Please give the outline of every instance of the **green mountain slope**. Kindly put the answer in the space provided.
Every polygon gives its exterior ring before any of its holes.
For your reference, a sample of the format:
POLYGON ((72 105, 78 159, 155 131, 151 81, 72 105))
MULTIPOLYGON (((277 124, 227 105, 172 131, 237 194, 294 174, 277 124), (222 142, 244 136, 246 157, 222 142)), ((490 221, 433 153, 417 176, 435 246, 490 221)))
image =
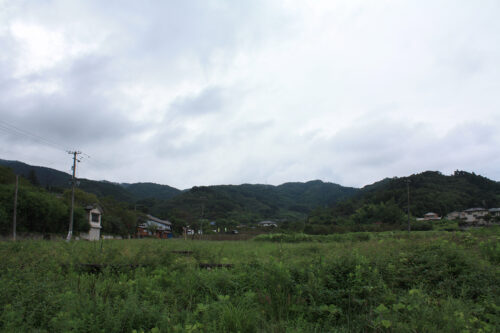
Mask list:
MULTIPOLYGON (((407 180, 409 180, 410 202, 410 211, 413 216, 419 217, 428 212, 434 212, 441 216, 454 211, 458 211, 473 207, 500 207, 500 183, 476 174, 463 171, 457 171, 452 175, 447 176, 435 171, 427 171, 409 176, 410 177, 386 179, 364 187, 353 197, 323 211, 315 211, 309 216, 309 220, 335 223, 339 223, 343 218, 359 216, 362 212, 364 217, 369 217, 368 210, 375 211, 379 209, 391 209, 394 213, 394 208, 399 209, 401 213, 406 212, 408 200, 407 187, 407 180)), ((374 221, 377 217, 373 215, 373 219, 365 218, 366 223, 374 221)))
MULTIPOLYGON (((106 181, 98 181, 86 179, 78 179, 79 183, 78 188, 86 192, 94 194, 99 197, 104 197, 109 196, 118 201, 122 201, 132 203, 144 198, 153 197, 160 199, 166 199, 175 195, 181 191, 169 186, 149 183, 127 184, 122 185, 106 181)), ((70 188, 70 183, 71 175, 54 169, 38 166, 33 166, 22 162, 3 160, 0 159, 0 165, 8 167, 18 174, 28 179, 34 174, 39 185, 48 189, 55 190, 61 190, 70 188)))
POLYGON ((181 190, 175 188, 167 185, 155 184, 157 183, 144 182, 146 183, 135 183, 131 184, 125 183, 119 184, 124 188, 130 193, 138 200, 151 198, 155 198, 161 200, 167 200, 181 193, 181 190))
POLYGON ((254 222, 260 219, 275 219, 292 220, 305 218, 310 211, 318 206, 331 205, 356 193, 357 189, 345 187, 335 184, 318 181, 312 181, 305 183, 288 183, 278 186, 254 184, 207 186, 195 187, 182 193, 168 201, 160 202, 151 207, 151 212, 161 216, 167 216, 188 222, 197 220, 202 217, 209 219, 227 219, 236 220, 241 223, 254 222))
MULTIPOLYGON (((43 187, 34 185, 24 177, 20 177, 19 182, 17 217, 17 232, 55 233, 62 234, 67 232, 70 212, 71 192, 68 188, 62 193, 52 193, 43 187)), ((137 222, 142 214, 133 210, 133 205, 117 201, 111 197, 101 198, 77 188, 75 195, 74 228, 75 233, 88 231, 88 224, 84 207, 90 204, 98 204, 103 208, 105 213, 102 220, 102 232, 106 234, 119 234, 125 236, 135 233, 137 222)), ((12 169, 0 165, 0 234, 6 235, 12 233, 12 224, 15 175, 12 169)))

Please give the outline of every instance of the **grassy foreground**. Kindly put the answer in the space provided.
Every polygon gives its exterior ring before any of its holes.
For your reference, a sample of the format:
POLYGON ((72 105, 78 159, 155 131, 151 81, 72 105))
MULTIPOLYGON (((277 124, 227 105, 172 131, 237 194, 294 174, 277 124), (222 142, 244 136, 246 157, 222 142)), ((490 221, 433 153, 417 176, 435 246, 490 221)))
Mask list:
POLYGON ((301 235, 263 235, 252 241, 224 242, 169 240, 113 240, 101 242, 55 242, 33 241, 0 243, 0 331, 15 332, 134 332, 319 332, 332 331, 345 332, 372 331, 405 332, 492 332, 500 331, 500 233, 498 227, 476 231, 457 233, 435 232, 352 234, 313 237, 301 235), (100 273, 89 272, 82 268, 81 263, 107 264, 100 273), (233 264, 233 268, 199 269, 199 263, 216 263, 233 264), (171 251, 192 251, 186 255, 171 251))

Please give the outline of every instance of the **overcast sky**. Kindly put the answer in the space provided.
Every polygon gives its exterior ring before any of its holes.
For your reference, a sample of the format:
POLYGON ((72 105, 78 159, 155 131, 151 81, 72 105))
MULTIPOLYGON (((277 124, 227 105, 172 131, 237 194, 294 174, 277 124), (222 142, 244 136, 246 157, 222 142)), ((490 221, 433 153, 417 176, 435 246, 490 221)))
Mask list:
POLYGON ((500 4, 499 0, 401 1, 219 1, 211 0, 189 1, 20 1, 0 0, 0 157, 70 172, 71 158, 63 149, 77 149, 86 153, 78 167, 78 177, 121 182, 155 182, 183 188, 199 185, 255 183, 279 184, 285 182, 319 179, 347 186, 362 186, 384 178, 434 170, 448 174, 458 169, 475 172, 500 181, 500 4))

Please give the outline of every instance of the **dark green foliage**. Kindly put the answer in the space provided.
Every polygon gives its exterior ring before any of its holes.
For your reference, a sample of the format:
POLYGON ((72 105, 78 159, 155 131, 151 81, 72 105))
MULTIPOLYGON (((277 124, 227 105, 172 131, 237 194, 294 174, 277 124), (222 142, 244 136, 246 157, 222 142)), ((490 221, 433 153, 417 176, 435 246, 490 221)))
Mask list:
MULTIPOLYGON (((35 188, 28 185, 20 185, 18 193, 17 226, 17 232, 59 233, 67 231, 69 223, 69 206, 66 201, 51 194, 40 188, 35 188)), ((14 185, 6 185, 0 184, 0 234, 8 234, 12 232, 12 220, 14 193, 14 185)), ((74 223, 74 231, 88 231, 88 225, 85 221, 85 211, 80 207, 75 208, 74 223)))
MULTIPOLYGON (((22 233, 57 233, 61 234, 66 233, 69 227, 69 222, 71 190, 67 190, 61 195, 49 192, 43 188, 31 185, 33 183, 20 176, 18 196, 17 221, 17 232, 22 233)), ((96 195, 77 189, 75 193, 74 232, 87 232, 89 228, 84 208, 88 205, 99 204, 105 209, 102 232, 109 234, 129 235, 135 233, 138 217, 128 204, 118 202, 111 197, 98 199, 96 195)), ((0 166, 0 234, 12 234, 12 223, 15 181, 15 176, 11 169, 0 166)))
POLYGON ((39 182, 35 172, 34 169, 30 169, 29 173, 27 178, 30 183, 35 186, 40 186, 40 182, 39 182))
POLYGON ((370 224, 379 222, 383 223, 392 224, 401 224, 405 220, 405 216, 401 210, 394 202, 392 199, 387 202, 382 202, 378 204, 368 204, 364 205, 355 211, 351 217, 352 221, 356 224, 370 224))
POLYGON ((410 210, 414 216, 421 216, 428 212, 434 212, 441 216, 456 210, 462 210, 473 207, 483 207, 487 208, 500 206, 500 184, 479 175, 462 171, 457 171, 449 177, 438 172, 428 171, 403 178, 395 178, 370 185, 362 189, 359 197, 353 200, 357 205, 361 204, 387 202, 392 199, 402 210, 406 210, 407 198, 406 180, 410 180, 410 210))
MULTIPOLYGON (((85 179, 79 179, 79 188, 89 193, 102 197, 110 196, 117 200, 131 203, 138 200, 157 195, 162 199, 173 196, 181 191, 168 186, 147 183, 131 184, 126 184, 122 185, 105 181, 97 181, 85 179), (148 195, 148 190, 153 195, 148 195)), ((67 173, 45 167, 33 166, 17 161, 8 161, 0 159, 0 165, 6 166, 11 168, 18 174, 28 179, 35 185, 39 185, 46 188, 51 191, 62 192, 61 189, 67 189, 71 187, 70 181, 71 175, 67 173)))
POLYGON ((312 181, 305 183, 286 183, 279 186, 243 184, 239 185, 202 186, 193 188, 180 194, 168 201, 157 201, 148 211, 160 216, 166 216, 184 221, 189 224, 195 223, 197 219, 201 218, 202 210, 205 217, 211 220, 225 219, 236 220, 240 223, 253 223, 265 219, 273 219, 283 221, 302 221, 308 212, 319 206, 331 205, 354 194, 356 189, 319 181, 312 181))
POLYGON ((18 174, 25 178, 29 179, 30 173, 35 176, 41 186, 46 188, 55 187, 69 188, 70 186, 69 182, 71 178, 70 174, 49 168, 36 166, 32 166, 18 161, 9 161, 0 159, 0 165, 5 166, 10 168, 18 174))
MULTIPOLYGON (((428 212, 435 212, 441 217, 453 211, 458 211, 473 207, 500 207, 500 184, 481 176, 463 171, 456 171, 452 176, 446 176, 438 172, 429 171, 410 176, 411 177, 386 179, 363 188, 354 196, 328 208, 318 209, 312 212, 308 218, 308 224, 313 225, 351 225, 368 224, 376 222, 393 225, 404 224, 408 201, 406 180, 410 180, 410 215, 419 217, 428 212)), ((424 223, 416 223, 415 227, 419 230, 428 230, 430 226, 424 223)))
POLYGON ((167 200, 181 193, 181 191, 175 188, 171 187, 167 185, 163 185, 152 183, 135 183, 133 184, 122 184, 120 185, 133 195, 136 200, 141 200, 150 198, 154 198, 160 200, 167 200))

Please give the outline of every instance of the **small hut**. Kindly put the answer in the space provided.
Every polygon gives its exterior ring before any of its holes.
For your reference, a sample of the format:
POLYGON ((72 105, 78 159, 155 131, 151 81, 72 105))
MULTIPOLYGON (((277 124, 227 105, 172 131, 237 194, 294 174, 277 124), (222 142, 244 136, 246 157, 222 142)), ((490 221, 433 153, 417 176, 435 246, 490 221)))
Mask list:
POLYGON ((80 234, 81 238, 86 239, 92 241, 100 239, 100 231, 102 227, 101 223, 101 219, 103 212, 102 208, 98 204, 90 205, 84 208, 87 212, 87 220, 90 226, 89 233, 80 234))

